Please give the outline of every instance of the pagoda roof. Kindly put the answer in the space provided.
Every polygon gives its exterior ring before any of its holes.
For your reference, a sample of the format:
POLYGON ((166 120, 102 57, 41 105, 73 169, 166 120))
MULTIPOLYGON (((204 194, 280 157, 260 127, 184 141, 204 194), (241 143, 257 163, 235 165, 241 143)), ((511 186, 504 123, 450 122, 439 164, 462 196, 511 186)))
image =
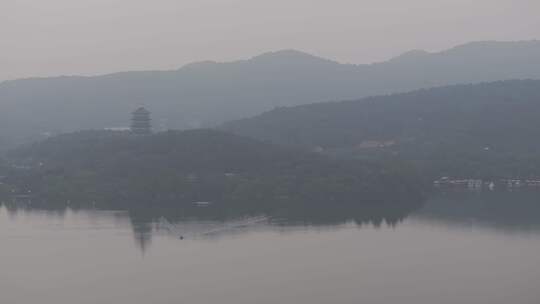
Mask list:
POLYGON ((143 107, 139 107, 138 109, 133 112, 133 114, 149 114, 150 112, 146 109, 143 107))

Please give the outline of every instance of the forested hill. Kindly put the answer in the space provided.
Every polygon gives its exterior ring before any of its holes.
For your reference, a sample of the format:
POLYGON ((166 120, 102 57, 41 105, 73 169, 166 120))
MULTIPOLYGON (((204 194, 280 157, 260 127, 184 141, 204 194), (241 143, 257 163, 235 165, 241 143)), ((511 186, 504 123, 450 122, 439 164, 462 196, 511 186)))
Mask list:
POLYGON ((80 130, 127 126, 130 112, 142 103, 153 112, 154 124, 157 129, 177 129, 216 125, 225 121, 252 116, 279 106, 291 106, 333 100, 343 100, 375 95, 400 92, 443 85, 512 79, 540 79, 540 41, 527 41, 522 42, 475 42, 437 53, 418 51, 409 52, 388 61, 374 64, 358 65, 343 64, 291 50, 264 54, 248 60, 226 63, 206 62, 187 65, 175 71, 130 72, 94 77, 64 77, 8 81, 0 84, 0 149, 20 143, 43 138, 47 134, 55 134, 80 130))
POLYGON ((53 137, 43 142, 24 147, 10 153, 9 160, 23 168, 8 177, 6 183, 14 187, 17 193, 29 193, 44 198, 62 202, 70 201, 87 202, 94 201, 105 206, 122 204, 153 203, 190 204, 197 201, 229 201, 253 203, 284 201, 306 201, 331 203, 377 201, 384 201, 402 197, 419 195, 418 181, 398 167, 381 166, 364 162, 330 160, 323 156, 283 148, 249 139, 212 130, 193 130, 189 131, 170 131, 147 136, 135 136, 127 132, 87 131, 53 137))
POLYGON ((413 161, 424 166, 431 174, 472 177, 515 176, 540 176, 540 89, 540 80, 523 80, 443 87, 385 96, 372 97, 354 101, 332 102, 276 109, 256 117, 226 124, 223 128, 229 131, 285 145, 290 145, 353 156, 378 156, 391 155, 413 161))

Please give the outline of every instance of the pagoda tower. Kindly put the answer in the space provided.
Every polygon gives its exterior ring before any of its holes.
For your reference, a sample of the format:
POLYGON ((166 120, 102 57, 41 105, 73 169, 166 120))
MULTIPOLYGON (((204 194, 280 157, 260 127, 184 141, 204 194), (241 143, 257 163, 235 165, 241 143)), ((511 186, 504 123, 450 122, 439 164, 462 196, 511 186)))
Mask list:
POLYGON ((131 130, 134 134, 141 135, 146 135, 151 134, 151 125, 150 112, 146 109, 144 107, 140 107, 132 113, 132 117, 131 130))

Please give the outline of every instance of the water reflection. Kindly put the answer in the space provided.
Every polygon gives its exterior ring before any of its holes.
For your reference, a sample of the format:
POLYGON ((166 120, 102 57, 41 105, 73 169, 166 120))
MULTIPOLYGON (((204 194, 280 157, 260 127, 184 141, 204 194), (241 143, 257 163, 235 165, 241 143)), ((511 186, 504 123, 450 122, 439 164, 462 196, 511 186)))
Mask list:
POLYGON ((6 203, 0 210, 0 270, 0 287, 2 303, 216 303, 391 303, 446 304, 475 302, 479 304, 538 303, 540 212, 537 193, 454 193, 438 194, 427 200, 424 207, 419 201, 329 206, 318 204, 277 205, 263 208, 259 204, 195 206, 191 205, 155 208, 142 207, 113 211, 47 204, 6 203), (460 229, 473 225, 490 229, 460 229), (374 229, 386 225, 396 227, 391 229, 374 229), (500 231, 515 231, 511 235, 500 231))
POLYGON ((19 213, 42 214, 50 218, 63 218, 68 213, 83 213, 95 217, 114 216, 116 221, 122 221, 131 227, 137 246, 144 253, 150 245, 154 234, 165 235, 181 240, 188 239, 214 239, 256 230, 278 229, 282 231, 294 231, 298 229, 333 229, 348 224, 360 227, 366 226, 377 227, 385 226, 394 227, 410 216, 415 219, 433 223, 463 227, 477 226, 493 228, 508 232, 513 231, 540 230, 540 196, 538 191, 490 192, 451 191, 438 193, 423 201, 415 199, 389 202, 366 202, 333 204, 316 202, 304 202, 286 205, 282 203, 270 204, 247 203, 235 204, 188 204, 157 206, 152 207, 142 204, 116 212, 78 206, 30 201, 14 201, 2 203, 10 218, 16 218, 19 213))
POLYGON ((466 227, 475 226, 495 229, 506 232, 535 231, 540 230, 540 191, 530 190, 532 191, 486 191, 482 192, 460 191, 453 191, 440 193, 427 200, 426 204, 422 209, 415 213, 415 218, 429 220, 439 224, 443 223, 457 226, 466 227))
MULTIPOLYGON (((125 217, 132 228, 135 240, 142 253, 150 246, 153 234, 165 234, 181 240, 186 239, 218 238, 228 235, 252 231, 256 229, 280 229, 284 231, 291 230, 295 228, 308 228, 329 229, 347 224, 352 224, 359 227, 366 226, 380 227, 384 225, 395 226, 402 221, 412 212, 419 209, 422 205, 422 201, 415 199, 405 200, 399 201, 365 201, 342 203, 326 203, 309 201, 290 204, 279 203, 273 204, 252 202, 248 204, 244 203, 189 204, 153 206, 138 204, 134 207, 114 213, 116 217, 125 217)), ((2 203, 11 217, 16 217, 18 213, 40 213, 50 217, 63 217, 68 213, 84 212, 90 214, 99 214, 99 209, 79 206, 46 202, 35 201, 12 201, 2 203)))

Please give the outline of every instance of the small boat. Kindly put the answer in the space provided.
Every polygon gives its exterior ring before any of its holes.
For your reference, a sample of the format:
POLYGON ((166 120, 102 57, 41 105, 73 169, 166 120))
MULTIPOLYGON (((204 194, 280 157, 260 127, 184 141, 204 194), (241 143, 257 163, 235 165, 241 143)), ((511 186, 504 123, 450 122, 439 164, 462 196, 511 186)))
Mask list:
POLYGON ((212 204, 210 203, 212 202, 201 201, 199 202, 194 202, 193 204, 198 207, 207 207, 212 204))

